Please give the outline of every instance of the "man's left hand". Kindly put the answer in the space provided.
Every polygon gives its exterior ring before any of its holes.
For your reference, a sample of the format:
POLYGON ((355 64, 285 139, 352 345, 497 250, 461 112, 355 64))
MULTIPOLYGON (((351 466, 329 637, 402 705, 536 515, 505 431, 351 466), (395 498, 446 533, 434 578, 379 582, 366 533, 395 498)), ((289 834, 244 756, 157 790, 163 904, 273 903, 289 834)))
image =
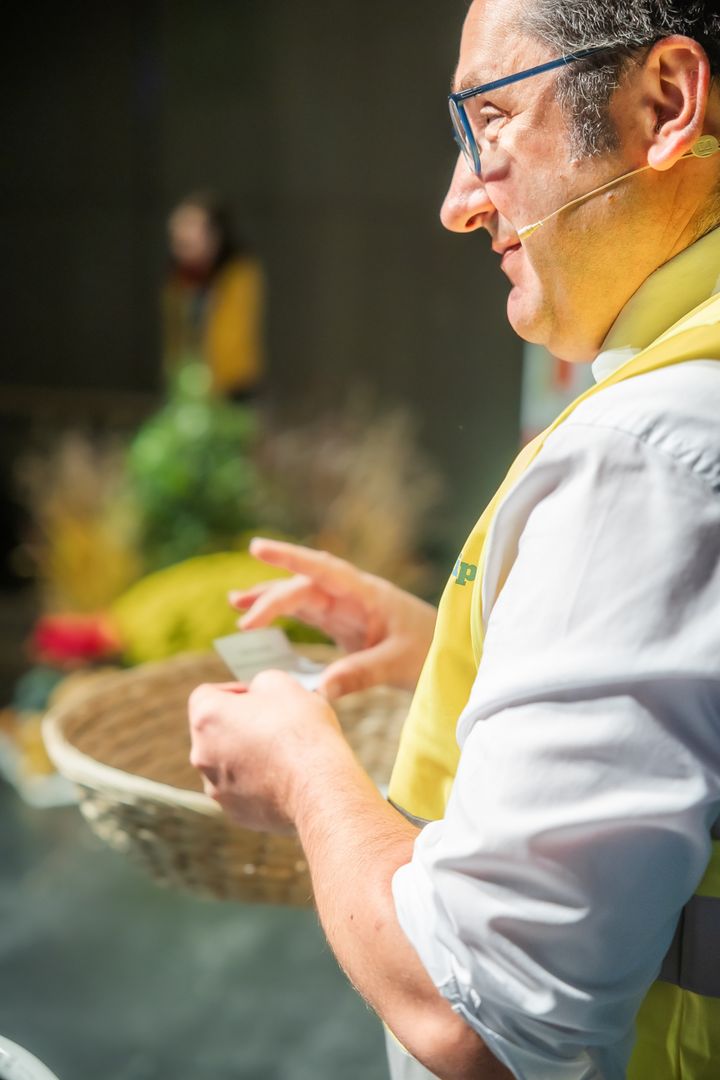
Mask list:
POLYGON ((247 686, 237 683, 200 685, 194 690, 188 703, 192 744, 190 761, 203 775, 205 791, 240 825, 254 830, 287 831, 292 827, 297 797, 311 757, 321 753, 324 745, 337 742, 342 737, 335 712, 323 698, 302 688, 293 678, 282 672, 268 671, 260 674, 247 686))

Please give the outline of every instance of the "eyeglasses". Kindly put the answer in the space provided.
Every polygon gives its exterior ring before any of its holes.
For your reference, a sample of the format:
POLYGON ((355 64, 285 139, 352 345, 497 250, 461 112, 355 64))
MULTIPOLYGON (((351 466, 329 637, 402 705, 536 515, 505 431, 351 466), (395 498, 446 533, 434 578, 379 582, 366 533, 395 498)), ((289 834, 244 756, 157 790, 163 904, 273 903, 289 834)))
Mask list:
POLYGON ((596 46, 569 53, 562 57, 488 83, 450 94, 448 101, 455 139, 471 171, 480 177, 481 173, 480 150, 466 110, 465 102, 481 94, 487 93, 523 80, 581 60, 597 52, 607 50, 609 46, 596 46))

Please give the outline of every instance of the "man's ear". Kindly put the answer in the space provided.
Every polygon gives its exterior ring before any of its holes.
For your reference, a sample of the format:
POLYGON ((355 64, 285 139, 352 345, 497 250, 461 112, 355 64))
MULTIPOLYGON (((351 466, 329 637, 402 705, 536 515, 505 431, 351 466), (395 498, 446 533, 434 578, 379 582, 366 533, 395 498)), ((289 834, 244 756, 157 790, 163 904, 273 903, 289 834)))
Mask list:
POLYGON ((645 76, 646 102, 649 107, 648 126, 655 125, 649 133, 648 164, 658 171, 668 170, 689 150, 702 135, 711 81, 710 63, 704 48, 692 38, 677 35, 662 39, 652 47, 645 61, 645 76))

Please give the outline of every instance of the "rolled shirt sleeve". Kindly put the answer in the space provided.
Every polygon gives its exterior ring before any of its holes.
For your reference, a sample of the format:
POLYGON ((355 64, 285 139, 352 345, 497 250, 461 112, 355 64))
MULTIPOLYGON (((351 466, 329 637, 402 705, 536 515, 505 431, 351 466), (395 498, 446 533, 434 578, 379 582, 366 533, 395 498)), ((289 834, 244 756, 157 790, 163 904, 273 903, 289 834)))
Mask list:
POLYGON ((720 814, 720 482, 716 436, 696 420, 675 426, 671 442, 662 426, 615 427, 598 408, 559 428, 501 507, 492 532, 483 598, 487 619, 483 658, 468 704, 459 721, 460 765, 445 818, 420 832, 411 863, 396 872, 393 889, 399 921, 436 985, 517 1077, 532 1080, 622 1078, 632 1046, 634 1017, 669 947, 681 909, 702 877, 710 855, 709 827, 720 814))

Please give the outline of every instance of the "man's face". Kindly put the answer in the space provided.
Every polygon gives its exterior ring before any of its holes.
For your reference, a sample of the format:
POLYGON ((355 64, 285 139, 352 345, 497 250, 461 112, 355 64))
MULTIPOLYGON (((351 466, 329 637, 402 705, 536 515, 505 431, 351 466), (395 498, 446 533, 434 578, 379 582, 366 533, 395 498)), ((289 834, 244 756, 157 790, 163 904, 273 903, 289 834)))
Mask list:
MULTIPOLYGON (((460 156, 442 211, 443 224, 454 231, 467 232, 484 226, 491 234, 494 248, 502 257, 502 268, 512 285, 508 301, 508 319, 521 337, 548 346, 556 355, 572 360, 592 360, 617 314, 654 266, 643 266, 636 250, 632 252, 635 264, 629 277, 622 269, 622 228, 629 223, 638 194, 617 189, 558 216, 520 245, 517 231, 631 168, 620 153, 573 159, 567 123, 556 98, 557 71, 551 71, 469 100, 467 113, 477 134, 482 160, 482 180, 472 174, 460 156)), ((483 84, 556 58, 542 43, 522 33, 521 0, 474 0, 465 23, 454 89, 483 84)))

